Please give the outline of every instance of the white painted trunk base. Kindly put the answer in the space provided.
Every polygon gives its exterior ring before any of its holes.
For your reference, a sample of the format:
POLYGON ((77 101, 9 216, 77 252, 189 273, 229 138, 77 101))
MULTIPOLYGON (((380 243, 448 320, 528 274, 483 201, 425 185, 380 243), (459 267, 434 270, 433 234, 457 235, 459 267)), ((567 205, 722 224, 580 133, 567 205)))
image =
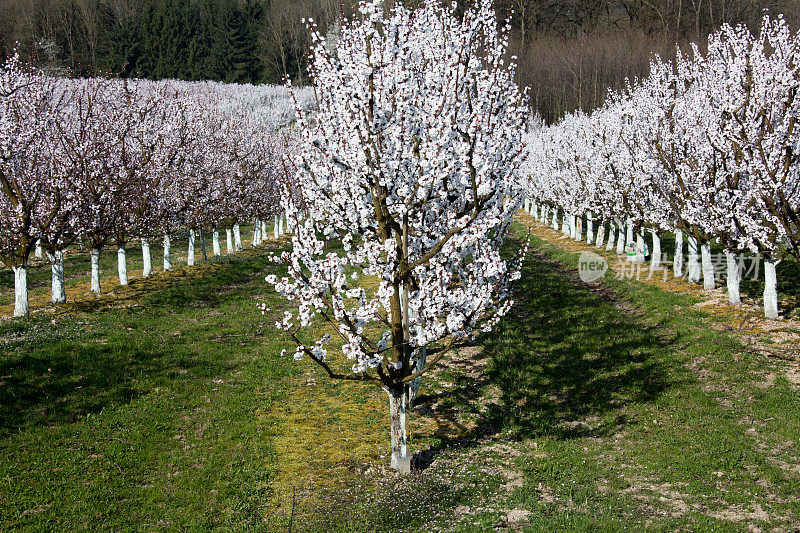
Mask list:
POLYGON ((37 239, 35 249, 34 255, 36 259, 42 259, 43 255, 43 250, 41 242, 41 239, 37 239))
POLYGON ((189 239, 187 257, 187 265, 191 266, 195 266, 195 246, 196 234, 194 230, 190 228, 189 233, 189 239))
POLYGON ((680 230, 675 230, 675 249, 673 261, 673 271, 674 277, 683 277, 683 263, 684 259, 683 252, 683 232, 680 230))
POLYGON ((143 272, 142 274, 143 278, 147 278, 153 274, 152 263, 152 259, 150 246, 148 240, 142 237, 141 242, 142 246, 143 268, 143 272))
POLYGON ((638 232, 636 235, 636 246, 635 250, 636 254, 634 258, 634 264, 644 264, 646 259, 646 245, 643 232, 638 232))
POLYGON ((651 255, 651 270, 656 270, 661 268, 662 253, 661 242, 660 237, 656 230, 651 230, 651 237, 653 244, 651 255))
POLYGON ((233 238, 232 231, 230 228, 226 228, 226 252, 228 255, 233 254, 234 250, 233 249, 233 238))
POLYGON ((256 219, 253 227, 253 231, 252 246, 255 247, 260 244, 260 231, 261 225, 260 220, 256 219))
POLYGON ((779 317, 778 311, 777 288, 777 279, 775 267, 777 263, 772 261, 765 261, 765 286, 763 296, 765 317, 771 319, 778 319, 779 317))
POLYGON ((688 281, 694 283, 699 283, 701 278, 701 268, 699 260, 699 249, 697 239, 690 236, 688 239, 688 281))
POLYGON ((27 285, 27 265, 12 267, 15 283, 15 302, 13 314, 14 317, 20 317, 27 316, 29 312, 28 294, 27 285))
POLYGON ((741 261, 739 255, 726 249, 725 253, 727 262, 726 269, 726 280, 729 303, 736 305, 741 303, 740 290, 741 268, 741 261))
POLYGON ((124 286, 128 285, 127 265, 126 258, 126 250, 124 246, 118 246, 117 254, 118 256, 118 273, 120 285, 124 286))
POLYGON ((710 243, 703 243, 701 247, 702 269, 703 277, 704 290, 713 290, 716 288, 715 279, 715 271, 711 255, 711 247, 710 243))
POLYGON ((406 420, 406 392, 395 394, 388 390, 387 392, 389 399, 391 446, 391 455, 390 466, 401 474, 406 474, 410 473, 411 467, 411 463, 407 447, 406 420))
POLYGON ((171 249, 171 241, 169 235, 165 233, 163 241, 163 268, 165 272, 172 270, 171 249))
POLYGON ((101 294, 101 289, 99 277, 99 263, 100 249, 96 248, 93 248, 90 253, 91 269, 91 291, 97 294, 101 294))
POLYGON ((243 247, 242 244, 242 240, 240 228, 239 224, 235 224, 233 228, 234 236, 234 243, 235 251, 241 251, 243 247))
POLYGON ((587 213, 586 218, 586 223, 587 228, 586 235, 586 242, 590 244, 594 242, 595 235, 594 234, 594 230, 593 217, 591 213, 587 213))
POLYGON ((221 255, 221 248, 220 244, 219 231, 215 229, 212 235, 212 243, 213 253, 215 257, 221 255))
POLYGON ((63 262, 64 252, 59 250, 52 254, 48 253, 48 259, 51 264, 51 301, 53 304, 66 303, 66 297, 64 279, 64 266, 63 262))
POLYGON ((610 252, 610 251, 614 250, 615 243, 616 239, 614 222, 609 220, 608 227, 608 238, 606 243, 605 250, 610 252))
MULTIPOLYGON (((623 255, 625 252, 626 238, 626 234, 625 229, 623 225, 620 221, 617 221, 617 232, 616 253, 619 255, 623 255)), ((627 241, 630 242, 630 240, 627 241)))
POLYGON ((596 234, 595 243, 594 243, 596 248, 601 248, 604 246, 605 236, 605 222, 601 221, 598 225, 596 234))

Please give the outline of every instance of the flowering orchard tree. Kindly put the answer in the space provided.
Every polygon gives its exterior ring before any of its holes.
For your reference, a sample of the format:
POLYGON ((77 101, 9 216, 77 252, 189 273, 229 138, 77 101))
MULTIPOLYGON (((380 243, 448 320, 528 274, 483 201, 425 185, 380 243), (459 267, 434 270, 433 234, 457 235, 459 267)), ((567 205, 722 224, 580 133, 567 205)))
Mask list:
POLYGON ((502 259, 499 249, 518 204, 514 182, 521 156, 521 136, 525 122, 525 99, 513 81, 514 66, 505 64, 506 32, 498 33, 491 0, 482 0, 460 20, 440 6, 428 4, 413 12, 399 5, 385 13, 381 1, 372 0, 359 5, 360 19, 344 25, 335 53, 329 52, 324 38, 312 25, 313 57, 311 68, 319 101, 315 117, 300 114, 299 123, 303 142, 297 155, 298 177, 305 212, 286 203, 295 231, 292 251, 283 255, 289 266, 289 278, 267 277, 278 292, 299 305, 296 313, 287 312, 278 323, 297 344, 295 358, 308 357, 333 378, 366 382, 381 386, 389 395, 391 438, 391 466, 406 473, 410 467, 406 441, 406 408, 410 386, 460 343, 473 339, 476 330, 489 330, 510 307, 509 282, 518 276, 518 268, 502 259), (331 333, 312 339, 301 331, 317 317, 331 326, 331 333), (361 275, 377 279, 374 294, 358 284, 361 275), (350 363, 352 374, 343 369, 333 356, 339 350, 350 363), (342 243, 342 252, 326 245, 335 238, 342 243))
POLYGON ((53 135, 52 83, 42 73, 22 66, 17 56, 12 56, 0 69, 0 260, 13 270, 15 279, 15 297, 14 316, 24 316, 28 314, 27 278, 28 260, 40 235, 41 224, 45 219, 42 212, 43 198, 49 191, 51 173, 50 154, 52 144, 47 142, 53 135))

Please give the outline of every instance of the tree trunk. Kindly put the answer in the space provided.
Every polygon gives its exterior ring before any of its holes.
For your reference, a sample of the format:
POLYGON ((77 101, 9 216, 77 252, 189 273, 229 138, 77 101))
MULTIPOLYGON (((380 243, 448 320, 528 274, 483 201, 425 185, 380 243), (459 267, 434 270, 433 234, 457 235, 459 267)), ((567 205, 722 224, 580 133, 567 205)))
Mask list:
POLYGON ((629 218, 626 225, 626 233, 625 244, 628 246, 635 246, 635 240, 634 242, 635 237, 633 223, 629 218))
POLYGON ((634 262, 640 265, 645 263, 647 253, 645 241, 643 231, 636 232, 636 241, 634 262))
POLYGON ((702 265, 703 278, 704 286, 704 290, 713 290, 716 288, 715 281, 715 270, 711 255, 711 244, 707 242, 701 245, 702 265))
POLYGON ((214 256, 218 256, 221 255, 221 248, 220 244, 219 231, 216 229, 214 229, 212 235, 212 247, 214 256))
POLYGON ((553 230, 557 230, 559 229, 558 224, 558 208, 554 208, 553 211, 552 226, 553 230))
POLYGON ((187 258, 187 263, 190 267, 195 265, 195 232, 192 228, 189 231, 189 238, 187 258))
POLYGON ((701 276, 701 269, 699 261, 699 251, 697 239, 690 236, 688 239, 688 246, 689 250, 688 257, 688 281, 694 283, 699 283, 701 276))
POLYGON ((606 243, 605 250, 609 252, 614 250, 615 240, 616 240, 614 220, 609 220, 608 225, 608 238, 606 243))
POLYGON ((226 228, 226 253, 229 255, 233 253, 233 238, 232 231, 230 228, 226 228))
POLYGON ((149 242, 145 237, 141 239, 142 246, 143 268, 143 278, 147 278, 153 274, 152 263, 152 259, 150 247, 149 242))
POLYGON ((59 250, 51 254, 48 252, 48 259, 51 264, 51 301, 53 304, 66 303, 66 297, 64 281, 64 267, 63 260, 64 252, 59 250))
POLYGON ((233 228, 234 236, 234 248, 236 252, 241 251, 243 247, 242 242, 241 233, 239 224, 235 224, 233 228))
POLYGON ((727 250, 725 252, 727 261, 726 274, 726 279, 729 303, 736 305, 741 303, 740 293, 741 263, 738 254, 737 254, 727 250))
POLYGON ((661 265, 662 255, 661 242, 659 234, 656 230, 651 230, 651 234, 653 245, 651 256, 651 270, 655 270, 660 269, 661 265))
POLYGON ((92 248, 90 253, 91 267, 91 291, 97 294, 101 294, 101 289, 99 275, 99 266, 100 248, 92 248))
POLYGON ((616 251, 617 255, 621 255, 625 253, 626 237, 625 228, 621 221, 617 220, 616 222, 617 228, 617 236, 616 251))
POLYGON ((765 317, 771 319, 778 319, 779 317, 778 311, 777 290, 777 278, 775 269, 777 262, 771 261, 765 261, 765 286, 763 296, 765 317))
POLYGON ((126 256, 126 250, 124 244, 118 246, 118 273, 119 277, 120 285, 124 286, 128 285, 127 267, 126 256))
POLYGON ((255 247, 259 245, 260 243, 260 230, 261 226, 260 221, 256 219, 254 224, 253 231, 252 246, 255 247))
POLYGON ((390 429, 391 437, 391 455, 390 466, 401 474, 406 474, 410 473, 411 467, 410 457, 408 456, 406 426, 406 401, 407 393, 403 386, 387 390, 389 398, 390 429))
POLYGON ((586 219, 587 223, 586 242, 590 244, 594 243, 594 231, 593 216, 591 212, 587 212, 586 219))
POLYGON ((683 277, 683 232, 680 230, 675 230, 675 252, 673 262, 673 273, 674 277, 683 277))
POLYGON ((206 262, 208 261, 207 256, 206 241, 204 233, 202 227, 199 230, 200 237, 201 241, 201 247, 203 255, 203 261, 206 262))
POLYGON ((603 248, 605 241, 605 222, 601 219, 597 227, 595 242, 594 244, 596 248, 603 248))
POLYGON ((172 270, 171 251, 171 243, 169 235, 165 233, 163 243, 163 251, 164 249, 163 258, 163 270, 166 272, 172 270))
POLYGON ((24 265, 12 267, 15 283, 15 302, 13 314, 14 317, 21 317, 29 315, 29 309, 27 283, 27 264, 22 264, 24 265))
POLYGON ((43 255, 43 251, 41 243, 41 239, 37 239, 35 249, 34 255, 36 259, 42 259, 43 255))

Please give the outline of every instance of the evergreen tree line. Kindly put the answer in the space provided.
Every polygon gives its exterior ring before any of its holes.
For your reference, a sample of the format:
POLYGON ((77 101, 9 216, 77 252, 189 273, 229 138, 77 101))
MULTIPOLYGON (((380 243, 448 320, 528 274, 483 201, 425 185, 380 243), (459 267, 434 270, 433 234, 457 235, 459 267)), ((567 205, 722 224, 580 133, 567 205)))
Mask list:
MULTIPOLYGON (((353 15, 356 0, 2 0, 7 6, 0 10, 0 54, 7 54, 17 46, 25 59, 34 59, 39 65, 81 76, 107 74, 156 79, 170 78, 248 83, 281 83, 287 74, 297 84, 307 83, 309 33, 302 19, 313 18, 323 31, 334 35, 341 17, 353 15)), ((699 43, 724 23, 746 23, 756 31, 764 9, 784 14, 791 28, 799 28, 800 4, 797 0, 557 0, 495 0, 499 23, 510 17, 512 32, 509 52, 519 57, 518 82, 531 87, 531 105, 546 122, 553 122, 566 112, 579 108, 589 111, 602 103, 609 88, 619 89, 626 79, 646 76, 653 52, 667 58, 674 56, 676 44, 699 43)), ((425 0, 386 0, 387 7, 396 1, 419 5, 425 0)), ((458 0, 458 9, 463 10, 471 0, 458 0)))

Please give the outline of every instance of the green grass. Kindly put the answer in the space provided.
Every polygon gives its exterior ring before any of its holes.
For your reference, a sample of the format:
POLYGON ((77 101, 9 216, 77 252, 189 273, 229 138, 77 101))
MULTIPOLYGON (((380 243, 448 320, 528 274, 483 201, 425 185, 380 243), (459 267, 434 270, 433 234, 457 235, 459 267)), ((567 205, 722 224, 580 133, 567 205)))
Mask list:
MULTIPOLYGON (((691 296, 666 292, 634 280, 608 278, 590 287, 577 280, 577 257, 534 237, 535 256, 525 264, 511 314, 468 353, 423 383, 420 406, 411 413, 411 451, 420 451, 420 470, 403 480, 386 473, 388 445, 385 394, 375 388, 331 382, 309 365, 278 354, 290 345, 255 305, 262 302, 278 312, 284 307, 262 278, 277 268, 258 252, 213 259, 209 265, 133 284, 132 290, 70 304, 56 314, 44 310, 25 320, 0 320, 0 530, 242 531, 382 531, 485 531, 501 524, 510 510, 523 513, 515 525, 528 531, 599 531, 642 530, 745 531, 750 527, 787 530, 798 527, 800 412, 797 386, 786 379, 792 364, 753 353, 728 334, 713 330, 691 296)), ((70 287, 89 282, 76 263, 70 287)), ((115 273, 114 254, 104 254, 105 268, 115 273)), ((47 292, 45 272, 31 276, 47 292)), ((515 254, 519 242, 510 242, 506 253, 515 254)))

